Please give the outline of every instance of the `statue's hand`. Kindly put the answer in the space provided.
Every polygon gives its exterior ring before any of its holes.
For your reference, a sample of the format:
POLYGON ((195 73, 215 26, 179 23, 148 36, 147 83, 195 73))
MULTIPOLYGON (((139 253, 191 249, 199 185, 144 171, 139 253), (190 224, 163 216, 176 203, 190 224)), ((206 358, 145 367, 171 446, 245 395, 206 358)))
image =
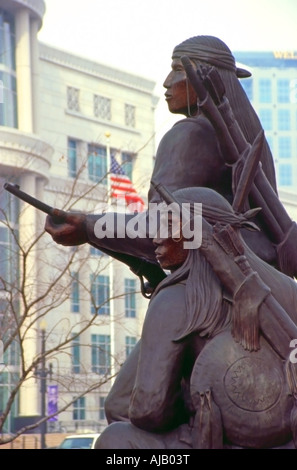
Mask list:
POLYGON ((77 212, 66 212, 55 209, 55 212, 53 216, 47 216, 45 224, 45 231, 48 232, 56 243, 66 246, 74 246, 83 244, 88 242, 87 232, 86 227, 86 214, 81 213, 77 212))

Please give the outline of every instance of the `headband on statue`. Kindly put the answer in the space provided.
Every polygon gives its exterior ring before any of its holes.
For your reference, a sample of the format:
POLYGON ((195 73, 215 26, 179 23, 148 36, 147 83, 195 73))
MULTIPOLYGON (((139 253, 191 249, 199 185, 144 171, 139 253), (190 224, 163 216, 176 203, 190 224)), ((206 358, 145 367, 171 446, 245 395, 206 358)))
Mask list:
POLYGON ((174 48, 172 59, 178 59, 184 55, 188 56, 190 59, 205 62, 216 67, 232 71, 236 74, 238 78, 246 78, 251 77, 252 73, 242 68, 236 67, 235 60, 232 54, 229 52, 212 48, 208 46, 196 44, 182 43, 174 48))

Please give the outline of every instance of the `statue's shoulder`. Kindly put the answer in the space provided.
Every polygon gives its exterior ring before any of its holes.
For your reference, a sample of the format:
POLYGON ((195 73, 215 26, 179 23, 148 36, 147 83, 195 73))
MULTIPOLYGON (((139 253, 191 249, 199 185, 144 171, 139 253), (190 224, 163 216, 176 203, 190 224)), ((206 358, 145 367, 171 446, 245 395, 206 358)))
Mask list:
POLYGON ((150 304, 152 305, 160 303, 166 302, 166 307, 168 310, 175 309, 180 309, 181 305, 183 305, 185 301, 185 295, 186 281, 181 281, 176 283, 170 284, 160 289, 155 296, 151 299, 150 304))
POLYGON ((160 147, 166 146, 174 144, 174 146, 184 146, 185 141, 192 144, 201 140, 212 141, 216 140, 216 133, 211 123, 205 116, 199 115, 200 116, 186 118, 178 121, 166 132, 160 142, 160 147))
POLYGON ((158 335, 159 338, 174 338, 180 335, 184 325, 186 310, 185 283, 179 281, 178 283, 167 286, 159 290, 158 292, 150 301, 146 316, 144 332, 149 335, 151 334, 158 335), (156 332, 156 325, 158 325, 158 332, 156 332))
POLYGON ((196 132, 199 128, 206 130, 210 130, 208 131, 215 132, 213 126, 209 120, 204 115, 200 114, 199 115, 182 119, 173 124, 173 125, 169 132, 172 131, 176 131, 174 130, 184 128, 186 129, 195 128, 196 132))

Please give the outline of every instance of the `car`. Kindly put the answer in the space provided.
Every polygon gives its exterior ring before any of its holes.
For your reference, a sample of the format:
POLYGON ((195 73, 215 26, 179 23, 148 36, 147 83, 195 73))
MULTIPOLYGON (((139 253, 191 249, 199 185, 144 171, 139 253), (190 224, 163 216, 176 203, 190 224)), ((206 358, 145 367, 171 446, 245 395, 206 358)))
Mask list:
POLYGON ((95 443, 100 434, 98 433, 87 433, 85 434, 76 434, 65 437, 61 444, 56 447, 58 449, 94 449, 95 447, 95 443))

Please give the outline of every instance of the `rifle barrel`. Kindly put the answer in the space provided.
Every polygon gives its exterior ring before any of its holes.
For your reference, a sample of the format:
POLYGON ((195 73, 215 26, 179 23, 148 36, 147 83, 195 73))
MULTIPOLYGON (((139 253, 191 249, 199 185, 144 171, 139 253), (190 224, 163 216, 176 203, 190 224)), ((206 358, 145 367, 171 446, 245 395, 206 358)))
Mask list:
POLYGON ((9 183, 5 183, 3 187, 6 190, 20 199, 45 213, 49 215, 54 215, 53 210, 54 212, 54 208, 42 202, 26 193, 21 190, 20 191, 19 185, 9 183))

